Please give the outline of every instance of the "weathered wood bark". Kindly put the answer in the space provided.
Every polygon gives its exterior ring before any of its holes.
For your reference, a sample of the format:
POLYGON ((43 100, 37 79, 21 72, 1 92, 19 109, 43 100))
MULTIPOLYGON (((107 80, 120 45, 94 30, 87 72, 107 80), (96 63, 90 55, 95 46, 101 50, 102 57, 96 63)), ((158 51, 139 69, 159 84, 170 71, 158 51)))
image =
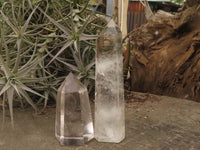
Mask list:
POLYGON ((162 94, 166 95, 179 97, 184 98, 191 98, 200 101, 200 0, 190 0, 186 1, 181 11, 173 15, 165 13, 161 11, 155 14, 156 18, 155 20, 150 21, 145 25, 135 31, 130 35, 132 39, 131 42, 133 47, 131 51, 129 65, 131 68, 131 86, 132 90, 145 92, 149 92, 157 94, 162 94))
POLYGON ((145 16, 147 20, 151 20, 149 19, 153 20, 154 19, 154 15, 151 9, 147 0, 141 1, 143 0, 140 0, 141 4, 144 6, 145 10, 145 16))

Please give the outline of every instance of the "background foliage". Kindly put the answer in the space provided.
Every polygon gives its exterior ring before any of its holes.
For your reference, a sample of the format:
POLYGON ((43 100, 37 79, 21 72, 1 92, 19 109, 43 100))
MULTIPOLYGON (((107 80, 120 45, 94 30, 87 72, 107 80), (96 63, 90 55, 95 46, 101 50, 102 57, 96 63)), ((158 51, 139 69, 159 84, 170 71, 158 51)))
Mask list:
POLYGON ((170 1, 175 2, 179 4, 181 4, 186 0, 172 0, 170 1))
POLYGON ((38 112, 42 112, 37 108, 42 104, 45 108, 49 99, 56 99, 56 92, 61 83, 69 72, 73 72, 88 88, 90 92, 94 85, 94 74, 96 38, 107 22, 104 17, 96 12, 97 6, 90 6, 89 1, 87 0, 80 1, 76 0, 7 0, 2 6, 0 13, 0 19, 1 28, 0 32, 1 36, 0 41, 0 95, 2 100, 2 106, 5 117, 5 107, 9 106, 12 121, 13 123, 13 105, 19 105, 23 108, 29 104, 38 112))

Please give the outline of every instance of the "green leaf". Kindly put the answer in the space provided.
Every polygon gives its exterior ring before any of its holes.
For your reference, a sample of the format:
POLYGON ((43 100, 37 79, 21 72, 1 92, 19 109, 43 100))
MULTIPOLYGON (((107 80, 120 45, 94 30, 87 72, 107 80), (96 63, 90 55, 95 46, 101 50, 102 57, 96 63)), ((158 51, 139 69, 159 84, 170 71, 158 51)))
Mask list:
POLYGON ((80 41, 92 40, 96 40, 98 37, 98 35, 91 35, 83 34, 83 32, 80 36, 80 41))
POLYGON ((40 8, 38 8, 50 21, 62 31, 67 35, 69 35, 67 36, 71 35, 71 31, 69 29, 64 27, 64 26, 60 24, 48 15, 40 8))
POLYGON ((3 88, 2 88, 0 92, 0 96, 4 93, 11 87, 8 81, 3 88))
POLYGON ((0 85, 4 85, 6 81, 5 78, 0 78, 0 85))
POLYGON ((19 91, 20 93, 26 100, 35 110, 37 113, 38 108, 37 107, 34 103, 30 97, 27 93, 27 92, 22 89, 19 88, 19 91))
POLYGON ((28 25, 32 17, 32 16, 38 7, 39 6, 36 6, 31 13, 28 18, 21 30, 22 30, 22 33, 24 33, 28 27, 28 25))
POLYGON ((92 48, 88 46, 86 46, 83 51, 82 56, 82 60, 84 60, 86 52, 90 50, 92 48))
POLYGON ((82 68, 83 64, 82 60, 80 58, 79 60, 78 54, 73 51, 73 48, 72 50, 73 58, 78 68, 82 68))
POLYGON ((97 4, 95 8, 85 22, 82 27, 78 32, 79 35, 82 34, 88 24, 90 20, 95 14, 96 11, 99 6, 99 4, 97 4))
POLYGON ((12 2, 11 6, 12 4, 12 14, 15 25, 17 23, 16 16, 15 18, 14 6, 12 2))
POLYGON ((34 69, 38 64, 46 58, 48 54, 44 56, 39 59, 36 60, 30 64, 25 68, 21 69, 23 70, 18 71, 17 76, 23 77, 27 75, 29 72, 30 74, 30 71, 34 69))
POLYGON ((2 43, 0 44, 4 45, 6 52, 6 65, 9 66, 10 59, 9 54, 9 52, 7 44, 5 40, 4 31, 3 27, 1 27, 1 35, 2 43))
POLYGON ((69 41, 65 44, 64 45, 59 51, 51 60, 47 65, 48 66, 51 62, 52 64, 52 61, 56 59, 65 49, 71 45, 74 41, 69 41))
POLYGON ((13 69, 13 73, 16 73, 18 71, 19 65, 21 61, 21 55, 20 57, 21 52, 21 48, 22 40, 21 38, 17 40, 17 53, 18 51, 17 56, 14 68, 13 69))
POLYGON ((14 127, 13 113, 13 99, 14 93, 14 89, 15 88, 11 87, 7 90, 7 95, 9 107, 11 119, 12 127, 14 127))
POLYGON ((35 47, 33 53, 30 58, 26 63, 27 64, 25 64, 21 67, 20 67, 19 71, 25 68, 29 65, 30 65, 31 62, 33 62, 33 59, 35 56, 37 45, 35 42, 35 47))
POLYGON ((1 55, 0 56, 0 64, 2 68, 2 69, 4 72, 6 76, 6 78, 10 78, 9 77, 11 74, 11 72, 6 64, 5 64, 3 59, 1 55))
POLYGON ((95 80, 95 75, 91 75, 87 76, 87 78, 94 80, 95 80))
MULTIPOLYGON (((74 71, 79 72, 78 68, 75 66, 69 63, 63 61, 58 58, 56 58, 56 60, 66 65, 69 69, 74 71)), ((53 56, 52 55, 52 57, 53 57, 53 56)))
POLYGON ((2 15, 2 16, 6 22, 12 29, 15 33, 17 35, 19 32, 17 28, 11 23, 8 17, 7 18, 1 9, 0 12, 2 15))
POLYGON ((33 90, 22 83, 18 84, 19 87, 24 90, 32 93, 41 97, 46 98, 44 96, 33 90))
POLYGON ((28 3, 31 9, 33 9, 33 6, 31 0, 28 0, 28 3))
POLYGON ((23 78, 19 77, 17 77, 15 78, 21 81, 21 82, 25 84, 26 82, 26 84, 31 83, 41 83, 39 82, 43 83, 46 79, 48 79, 56 76, 54 75, 49 75, 51 76, 37 78, 32 78, 28 77, 27 79, 27 77, 25 78, 21 77, 23 78))
POLYGON ((45 100, 43 110, 46 108, 48 100, 49 95, 49 91, 45 91, 45 100))
POLYGON ((19 90, 19 87, 16 85, 11 83, 11 85, 15 90, 19 97, 21 97, 19 90))
POLYGON ((88 71, 95 65, 95 61, 93 60, 91 63, 86 66, 86 71, 88 71))

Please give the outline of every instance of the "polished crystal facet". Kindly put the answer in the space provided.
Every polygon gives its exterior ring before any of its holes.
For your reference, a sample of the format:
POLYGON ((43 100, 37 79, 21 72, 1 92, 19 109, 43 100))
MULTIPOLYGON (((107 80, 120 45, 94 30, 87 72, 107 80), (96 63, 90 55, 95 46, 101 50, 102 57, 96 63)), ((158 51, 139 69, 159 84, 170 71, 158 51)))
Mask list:
POLYGON ((94 133, 92 119, 91 111, 88 94, 87 89, 72 73, 70 73, 62 84, 58 90, 57 98, 56 113, 55 135, 60 142, 61 145, 81 145, 90 140, 94 137, 94 133))
POLYGON ((122 44, 122 35, 120 30, 117 26, 113 20, 111 20, 106 27, 102 32, 99 37, 97 41, 96 67, 95 94, 95 137, 98 141, 103 142, 112 142, 117 143, 123 140, 125 136, 125 129, 124 106, 124 95, 123 72, 123 67, 122 44))

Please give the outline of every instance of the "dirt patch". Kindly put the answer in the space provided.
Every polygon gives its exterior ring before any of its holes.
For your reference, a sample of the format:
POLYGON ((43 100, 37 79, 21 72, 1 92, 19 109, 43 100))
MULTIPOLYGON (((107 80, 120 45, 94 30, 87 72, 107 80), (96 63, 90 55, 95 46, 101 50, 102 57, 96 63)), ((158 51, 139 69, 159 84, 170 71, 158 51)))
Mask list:
MULTIPOLYGON (((94 139, 85 145, 77 147, 75 146, 61 146, 55 137, 54 131, 55 123, 55 108, 47 108, 45 113, 42 115, 35 115, 33 109, 28 109, 23 111, 18 109, 14 109, 15 130, 11 129, 10 117, 6 115, 6 121, 2 129, 2 123, 0 123, 0 150, 50 150, 115 150, 171 150, 169 149, 176 150, 187 150, 191 149, 196 150, 200 150, 200 104, 192 101, 178 99, 169 97, 152 95, 150 94, 134 93, 139 96, 133 98, 142 97, 147 97, 142 103, 140 100, 131 102, 125 104, 126 106, 126 138, 120 144, 108 143, 99 143, 94 139)), ((2 111, 0 111, 0 120, 2 120, 2 111)), ((94 105, 92 102, 92 110, 94 113, 94 105)))

